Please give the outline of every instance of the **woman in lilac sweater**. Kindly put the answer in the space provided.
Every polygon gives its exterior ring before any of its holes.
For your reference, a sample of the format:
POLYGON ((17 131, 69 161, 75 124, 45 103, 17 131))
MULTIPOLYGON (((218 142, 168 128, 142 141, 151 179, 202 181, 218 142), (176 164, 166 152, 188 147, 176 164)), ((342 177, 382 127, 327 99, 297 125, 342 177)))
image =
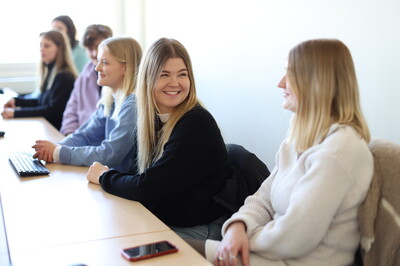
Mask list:
POLYGON ((102 86, 97 84, 97 73, 95 69, 97 62, 98 45, 104 40, 112 36, 112 30, 107 26, 99 24, 88 25, 85 31, 83 38, 83 44, 90 59, 90 60, 83 69, 74 84, 74 87, 64 112, 63 116, 62 125, 60 131, 63 135, 68 135, 72 133, 91 117, 90 116, 96 111, 100 99, 102 86))

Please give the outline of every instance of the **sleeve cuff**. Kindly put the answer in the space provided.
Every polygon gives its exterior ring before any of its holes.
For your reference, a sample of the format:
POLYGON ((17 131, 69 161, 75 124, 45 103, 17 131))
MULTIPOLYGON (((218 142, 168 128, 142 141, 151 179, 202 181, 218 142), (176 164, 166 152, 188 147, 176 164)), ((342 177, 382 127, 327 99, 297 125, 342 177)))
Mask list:
POLYGON ((219 246, 221 242, 220 241, 210 240, 212 239, 207 239, 205 243, 205 251, 206 259, 211 262, 213 262, 214 259, 217 251, 218 251, 219 246))
POLYGON ((60 153, 62 146, 63 145, 59 145, 60 144, 56 145, 56 146, 53 153, 53 161, 55 162, 59 162, 60 160, 60 153))
POLYGON ((235 222, 239 221, 244 223, 246 228, 246 232, 248 236, 251 236, 252 235, 254 230, 257 226, 257 223, 251 218, 245 215, 243 215, 239 213, 236 213, 224 223, 221 232, 223 237, 225 235, 227 228, 228 230, 229 225, 235 222))

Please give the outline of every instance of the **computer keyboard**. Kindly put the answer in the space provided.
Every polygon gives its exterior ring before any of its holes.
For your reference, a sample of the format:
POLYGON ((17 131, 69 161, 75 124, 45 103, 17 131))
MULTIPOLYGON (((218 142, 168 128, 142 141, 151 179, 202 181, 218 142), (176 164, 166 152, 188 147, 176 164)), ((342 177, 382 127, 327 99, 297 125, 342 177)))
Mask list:
POLYGON ((44 175, 48 175, 50 172, 41 162, 40 160, 36 159, 33 158, 31 153, 27 152, 24 152, 18 151, 9 155, 9 159, 15 170, 20 176, 31 176, 44 175))

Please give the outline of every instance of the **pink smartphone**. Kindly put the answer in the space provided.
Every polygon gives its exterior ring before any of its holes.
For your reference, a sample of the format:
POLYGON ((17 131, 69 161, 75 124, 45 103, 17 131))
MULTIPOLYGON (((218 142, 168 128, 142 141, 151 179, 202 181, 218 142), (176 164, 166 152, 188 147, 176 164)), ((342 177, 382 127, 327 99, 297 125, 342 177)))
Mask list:
POLYGON ((167 241, 159 241, 161 242, 156 242, 138 246, 124 249, 121 252, 122 256, 131 261, 136 261, 149 258, 163 255, 171 253, 177 252, 178 250, 176 246, 167 241))

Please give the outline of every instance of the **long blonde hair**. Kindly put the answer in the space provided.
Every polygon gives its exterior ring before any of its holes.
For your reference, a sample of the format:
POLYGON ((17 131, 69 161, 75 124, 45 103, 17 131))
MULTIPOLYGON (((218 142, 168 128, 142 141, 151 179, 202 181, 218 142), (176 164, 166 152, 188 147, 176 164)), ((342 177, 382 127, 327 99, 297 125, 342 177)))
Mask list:
POLYGON ((138 75, 138 84, 136 93, 137 97, 138 112, 137 127, 138 154, 137 159, 139 173, 143 172, 153 163, 161 157, 165 143, 169 140, 172 131, 177 123, 183 115, 194 107, 199 103, 197 99, 192 64, 188 53, 184 46, 178 41, 173 39, 161 38, 151 45, 144 59, 141 63, 138 75), (184 62, 188 71, 190 83, 189 93, 187 97, 170 115, 169 119, 162 128, 158 137, 156 126, 157 112, 157 106, 154 94, 156 83, 165 64, 169 58, 181 58, 184 62))
POLYGON ((39 35, 42 39, 46 39, 54 43, 57 47, 57 52, 55 60, 55 64, 51 72, 49 73, 48 69, 45 63, 43 62, 40 63, 40 89, 43 93, 47 88, 44 87, 44 81, 49 74, 49 76, 47 84, 49 88, 51 86, 57 73, 62 71, 71 72, 75 79, 78 75, 76 68, 72 60, 71 49, 67 36, 63 32, 56 30, 49 30, 51 31, 44 32, 39 35))
POLYGON ((349 50, 341 41, 332 39, 317 39, 303 42, 292 49, 289 54, 287 76, 290 86, 298 101, 297 110, 293 117, 289 133, 290 142, 293 143, 297 152, 302 152, 314 145, 323 141, 333 123, 343 124, 352 126, 368 144, 370 140, 370 133, 365 119, 362 113, 359 96, 359 90, 353 61, 349 50))
POLYGON ((113 114, 111 118, 116 120, 117 118, 121 107, 126 97, 134 92, 137 78, 137 70, 139 66, 142 55, 142 50, 139 44, 135 39, 128 37, 111 37, 113 38, 106 39, 101 42, 98 48, 102 47, 102 48, 107 50, 119 63, 125 64, 126 68, 122 88, 119 88, 113 96, 113 92, 111 88, 104 86, 102 89, 102 96, 100 101, 104 106, 104 115, 109 116, 111 112, 115 96, 115 105, 113 114))

